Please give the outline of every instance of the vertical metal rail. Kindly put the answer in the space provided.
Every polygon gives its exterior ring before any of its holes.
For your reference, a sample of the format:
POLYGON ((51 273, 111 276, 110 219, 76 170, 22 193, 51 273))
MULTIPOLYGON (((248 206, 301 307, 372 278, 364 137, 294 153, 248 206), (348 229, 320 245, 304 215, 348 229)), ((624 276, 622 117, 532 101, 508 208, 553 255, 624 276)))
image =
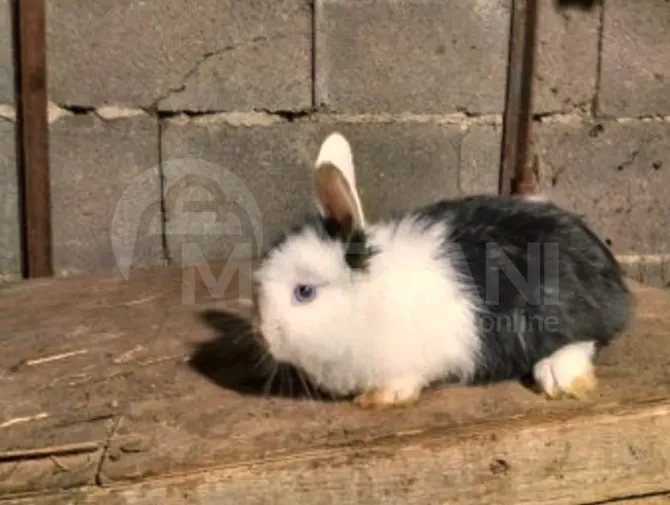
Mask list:
POLYGON ((46 45, 45 24, 45 0, 15 0, 13 6, 16 71, 17 135, 17 151, 23 255, 23 277, 33 278, 53 275, 51 224, 51 200, 49 166, 46 45))
POLYGON ((499 193, 504 195, 533 193, 535 184, 532 164, 528 161, 533 159, 530 147, 531 139, 533 84, 535 57, 535 43, 537 27, 537 0, 513 0, 510 28, 509 55, 500 165, 499 184, 499 193))

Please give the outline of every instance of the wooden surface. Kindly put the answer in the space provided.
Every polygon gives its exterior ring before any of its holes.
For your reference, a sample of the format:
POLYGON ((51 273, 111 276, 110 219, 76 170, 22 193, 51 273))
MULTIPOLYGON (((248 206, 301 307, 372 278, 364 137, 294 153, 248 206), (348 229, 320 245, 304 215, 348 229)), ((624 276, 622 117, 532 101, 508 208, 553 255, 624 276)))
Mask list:
POLYGON ((381 412, 364 411, 346 402, 317 401, 297 396, 299 384, 286 382, 269 396, 262 394, 262 380, 246 381, 253 359, 244 343, 246 302, 229 289, 222 298, 197 281, 194 303, 190 302, 182 271, 174 268, 133 273, 129 281, 117 278, 51 280, 41 279, 0 287, 0 505, 110 504, 154 505, 247 503, 306 504, 585 504, 623 498, 633 504, 669 504, 670 453, 670 293, 635 285, 639 309, 634 328, 603 354, 598 367, 601 384, 598 395, 590 402, 545 400, 516 382, 478 388, 451 387, 426 392, 416 409, 381 412))

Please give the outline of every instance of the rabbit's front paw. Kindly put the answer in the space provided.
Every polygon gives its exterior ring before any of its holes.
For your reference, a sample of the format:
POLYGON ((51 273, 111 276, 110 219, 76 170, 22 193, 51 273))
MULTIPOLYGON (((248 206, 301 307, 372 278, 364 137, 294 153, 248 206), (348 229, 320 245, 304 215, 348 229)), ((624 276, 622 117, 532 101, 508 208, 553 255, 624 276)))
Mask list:
POLYGON ((353 402, 360 407, 375 410, 380 410, 394 408, 410 407, 417 403, 421 394, 421 388, 414 380, 398 380, 384 386, 374 388, 359 395, 354 398, 353 402))

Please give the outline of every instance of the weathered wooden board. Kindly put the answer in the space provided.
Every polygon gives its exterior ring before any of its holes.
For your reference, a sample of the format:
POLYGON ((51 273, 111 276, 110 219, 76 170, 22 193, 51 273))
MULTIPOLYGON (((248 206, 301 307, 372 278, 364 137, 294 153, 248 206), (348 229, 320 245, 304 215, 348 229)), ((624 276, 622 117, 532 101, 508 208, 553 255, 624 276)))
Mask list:
MULTIPOLYGON (((244 383, 255 359, 244 346, 246 300, 239 297, 236 287, 245 275, 234 276, 226 291, 206 287, 199 276, 175 267, 134 273, 128 281, 118 278, 39 280, 0 287, 0 502, 10 505, 111 504, 318 503, 580 504, 629 497, 643 504, 667 503, 670 486, 670 293, 634 284, 638 300, 637 320, 631 330, 603 354, 599 363, 600 389, 592 401, 546 400, 516 382, 476 388, 453 387, 427 392, 415 409, 371 413, 344 402, 313 401, 309 398, 262 394, 262 384, 244 383), (186 280, 195 278, 194 291, 186 280)), ((284 383, 283 393, 297 392, 299 383, 284 383)))

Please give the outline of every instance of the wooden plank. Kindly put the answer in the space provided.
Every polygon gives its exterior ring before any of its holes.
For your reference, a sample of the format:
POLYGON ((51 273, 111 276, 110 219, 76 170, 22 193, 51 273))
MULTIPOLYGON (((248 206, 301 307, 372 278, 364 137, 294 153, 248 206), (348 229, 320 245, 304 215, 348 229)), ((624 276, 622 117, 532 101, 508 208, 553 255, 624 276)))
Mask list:
MULTIPOLYGON (((574 505, 608 501, 643 492, 651 493, 669 486, 670 456, 670 402, 644 408, 601 413, 575 418, 566 417, 525 419, 504 424, 476 425, 459 431, 446 429, 424 434, 399 436, 366 444, 337 447, 317 447, 310 451, 222 465, 203 472, 173 476, 155 481, 92 489, 75 494, 77 504, 152 505, 194 505, 204 503, 242 503, 286 505, 339 503, 369 505, 413 504, 552 505, 574 505)), ((60 505, 73 497, 69 492, 28 500, 9 500, 7 505, 60 505)))
POLYGON ((23 264, 24 276, 31 278, 53 275, 51 243, 51 207, 48 142, 47 73, 45 35, 45 11, 44 0, 23 0, 15 3, 17 11, 18 30, 17 45, 19 57, 17 67, 18 78, 17 95, 18 112, 17 116, 18 146, 18 159, 21 191, 22 239, 25 259, 23 264))
POLYGON ((237 294, 250 269, 243 267, 227 286, 216 284, 222 268, 213 265, 208 287, 194 269, 168 268, 133 273, 128 281, 116 277, 41 279, 0 288, 0 463, 0 502, 13 505, 76 503, 122 504, 233 503, 390 503, 578 504, 670 490, 670 328, 670 294, 634 283, 638 304, 636 324, 601 356, 598 367, 601 385, 592 401, 548 401, 514 382, 475 388, 452 387, 426 392, 416 409, 371 413, 344 402, 317 402, 287 394, 262 395, 263 382, 243 382, 257 356, 250 355, 243 339, 248 301, 237 294), (34 493, 29 502, 20 496, 34 493))
POLYGON ((504 195, 517 194, 529 194, 534 192, 533 158, 531 147, 532 108, 535 58, 535 45, 537 25, 537 0, 513 0, 510 25, 509 57, 502 139, 501 160, 499 182, 499 193, 504 195))

